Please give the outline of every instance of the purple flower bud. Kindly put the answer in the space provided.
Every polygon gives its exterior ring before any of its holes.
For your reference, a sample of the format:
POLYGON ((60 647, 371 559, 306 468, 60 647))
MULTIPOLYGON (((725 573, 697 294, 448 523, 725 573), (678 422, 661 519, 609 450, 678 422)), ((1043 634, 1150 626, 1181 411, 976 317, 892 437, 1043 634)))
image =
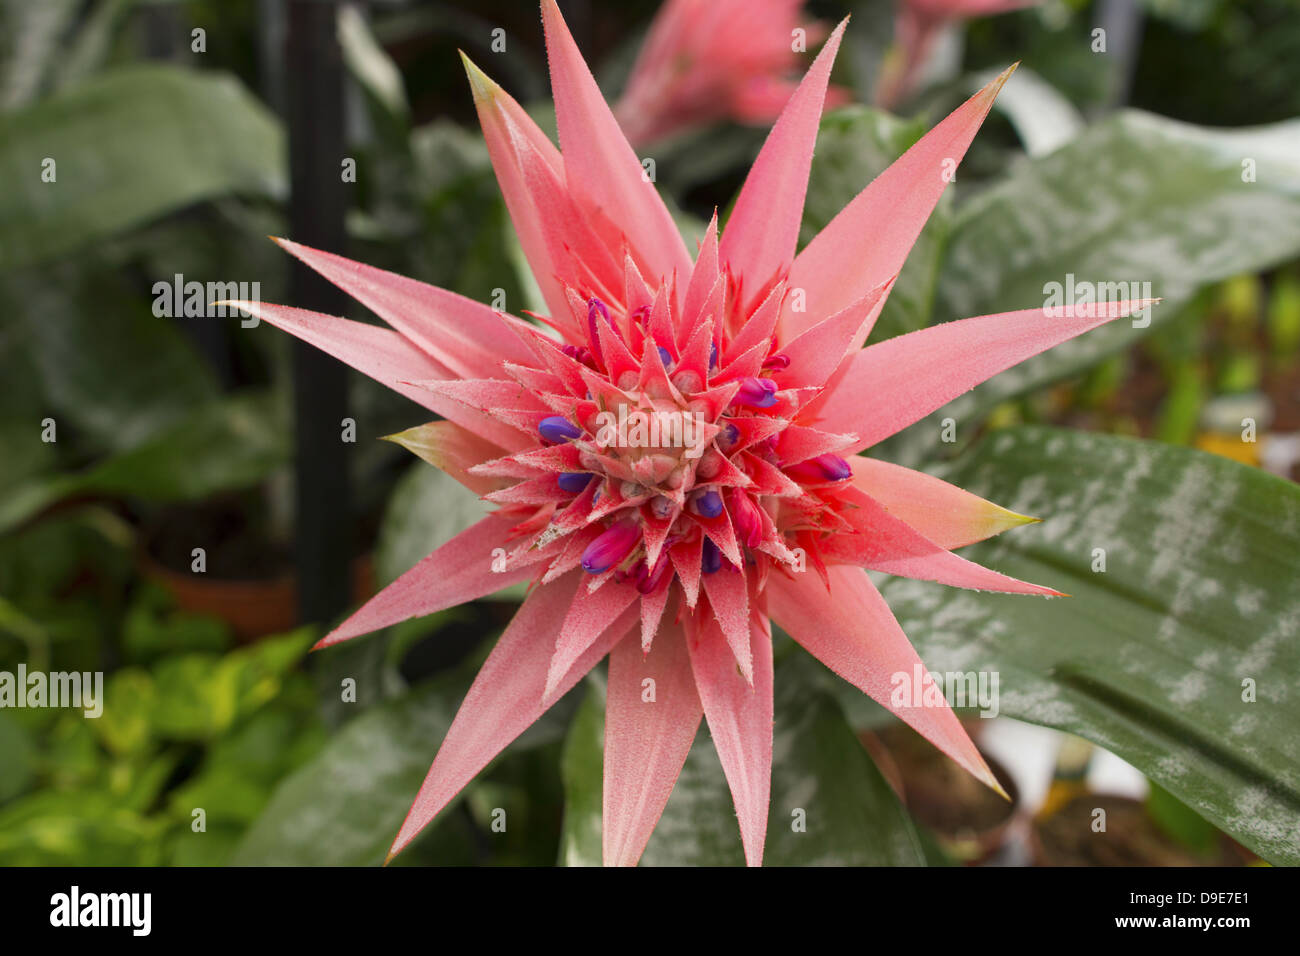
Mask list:
POLYGON ((739 441, 740 437, 740 431, 736 425, 728 423, 723 428, 716 440, 720 448, 724 450, 729 449, 739 441))
POLYGON ((656 346, 663 365, 666 371, 672 367, 672 357, 670 352, 665 348, 661 346, 656 346))
POLYGON ((632 550, 640 540, 641 536, 639 524, 632 520, 624 520, 614 524, 588 545, 581 558, 582 567, 589 573, 596 574, 602 573, 622 561, 632 550))
POLYGON ((720 550, 711 540, 706 537, 703 542, 701 570, 705 574, 713 574, 721 568, 722 556, 720 550))
POLYGON ((833 454, 824 454, 784 469, 787 475, 798 481, 812 482, 841 481, 851 477, 852 471, 850 464, 843 458, 833 454))
POLYGON ((776 397, 777 387, 775 382, 769 379, 749 377, 742 380, 741 386, 733 400, 733 404, 764 408, 770 407, 776 403, 776 397))
POLYGON ((539 422, 538 429, 543 439, 554 444, 562 443, 579 437, 582 433, 580 429, 562 416, 548 416, 539 422))
POLYGON ((723 501, 721 496, 716 490, 710 489, 705 491, 695 493, 692 500, 695 512, 704 518, 715 518, 722 514, 723 508, 723 501))
POLYGON ((718 348, 716 343, 711 344, 709 367, 711 369, 717 367, 718 361, 718 348))
POLYGON ((589 473, 579 472, 577 473, 562 473, 558 475, 557 482, 560 488, 566 492, 575 493, 581 492, 590 482, 594 476, 589 473))

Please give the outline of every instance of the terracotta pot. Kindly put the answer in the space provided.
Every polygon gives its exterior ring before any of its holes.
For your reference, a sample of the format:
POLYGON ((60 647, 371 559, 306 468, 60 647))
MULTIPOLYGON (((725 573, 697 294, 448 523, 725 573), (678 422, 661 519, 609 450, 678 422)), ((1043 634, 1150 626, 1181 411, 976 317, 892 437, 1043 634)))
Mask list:
MULTIPOLYGON (((245 643, 293 629, 298 624, 297 609, 298 592, 296 572, 286 572, 261 580, 236 580, 217 578, 205 573, 179 572, 162 565, 146 552, 142 550, 139 561, 144 576, 167 590, 182 610, 216 617, 229 624, 237 640, 245 643)), ((374 593, 372 560, 368 554, 353 560, 351 567, 351 600, 358 603, 374 593)))

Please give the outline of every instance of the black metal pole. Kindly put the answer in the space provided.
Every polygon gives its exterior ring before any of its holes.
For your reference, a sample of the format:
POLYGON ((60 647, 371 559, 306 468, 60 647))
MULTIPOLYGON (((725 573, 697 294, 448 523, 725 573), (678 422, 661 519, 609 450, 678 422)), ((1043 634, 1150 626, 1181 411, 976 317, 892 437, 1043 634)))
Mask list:
MULTIPOLYGON (((296 555, 299 585, 299 615, 304 622, 326 622, 337 616, 349 603, 349 570, 352 543, 347 446, 342 439, 343 420, 347 415, 347 368, 310 345, 294 340, 292 348, 295 427, 296 555)), ((344 73, 336 29, 337 4, 331 0, 289 0, 287 42, 289 159, 291 176, 290 235, 295 241, 334 252, 344 252, 346 195, 340 169, 344 154, 344 73)), ((348 309, 346 295, 295 260, 290 285, 293 304, 336 316, 348 309)))

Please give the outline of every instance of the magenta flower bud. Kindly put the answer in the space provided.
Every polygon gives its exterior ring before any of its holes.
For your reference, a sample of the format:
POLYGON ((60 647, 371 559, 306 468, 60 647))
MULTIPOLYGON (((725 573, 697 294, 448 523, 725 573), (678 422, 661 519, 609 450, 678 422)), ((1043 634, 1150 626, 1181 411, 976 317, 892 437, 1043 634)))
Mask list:
POLYGON ((594 368, 594 364, 592 354, 587 348, 571 344, 567 344, 562 347, 561 351, 567 356, 580 363, 594 368))
POLYGON ((634 520, 623 520, 612 525, 586 548, 581 559, 582 568, 589 573, 599 574, 618 564, 628 555, 640 540, 641 534, 639 525, 634 520))
POLYGON ((669 568, 669 555, 665 548, 652 570, 647 568, 644 561, 637 566, 636 585, 638 592, 644 595, 652 593, 658 588, 669 568))
POLYGON ((741 386, 733 400, 733 404, 764 408, 770 407, 775 404, 777 387, 775 382, 769 379, 749 377, 742 380, 741 386))
POLYGON ((824 454, 784 469, 787 475, 798 481, 810 482, 841 481, 849 478, 852 474, 851 466, 845 459, 833 454, 824 454))
POLYGON ((749 548, 755 548, 762 542, 763 526, 758 506, 748 494, 738 492, 733 495, 731 517, 741 542, 749 548))
POLYGON ((554 444, 562 443, 579 437, 582 433, 580 429, 562 416, 548 416, 539 422, 538 431, 545 440, 554 444))
POLYGON ((782 370, 788 368, 790 364, 790 358, 786 355, 782 353, 777 353, 768 356, 762 365, 762 370, 782 370))
POLYGON ((711 540, 706 537, 703 542, 701 570, 705 574, 713 574, 721 568, 722 556, 720 550, 711 540))
POLYGON ((581 492, 590 482, 594 476, 589 473, 579 472, 577 473, 562 473, 558 475, 557 482, 560 488, 567 492, 574 493, 581 492))
POLYGON ((696 513, 705 518, 715 518, 721 515, 723 510, 723 501, 721 496, 716 490, 711 489, 695 493, 692 499, 692 503, 696 513))
POLYGON ((598 317, 602 317, 606 323, 610 324, 610 316, 607 306, 599 299, 594 297, 588 300, 588 313, 587 317, 590 348, 599 365, 604 365, 603 354, 598 333, 598 317))

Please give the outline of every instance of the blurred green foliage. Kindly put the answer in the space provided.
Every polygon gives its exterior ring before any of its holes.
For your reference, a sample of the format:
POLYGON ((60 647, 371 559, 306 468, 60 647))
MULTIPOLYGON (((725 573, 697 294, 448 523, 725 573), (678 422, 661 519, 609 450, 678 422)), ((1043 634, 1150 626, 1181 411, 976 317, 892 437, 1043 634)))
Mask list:
MULTIPOLYGON (((0 378, 0 667, 106 672, 104 717, 54 710, 0 710, 0 864, 379 863, 483 655, 519 596, 432 616, 305 658, 312 635, 302 630, 239 646, 225 620, 184 611, 143 561, 157 523, 219 501, 266 531, 257 546, 278 555, 289 543, 287 337, 231 319, 158 317, 153 284, 173 278, 259 283, 264 301, 285 301, 288 262, 266 236, 285 232, 284 68, 256 0, 0 0, 0 378), (205 30, 205 51, 191 49, 193 28, 205 30), (58 186, 40 178, 52 158, 58 186)), ((981 72, 1020 59, 1066 129, 1028 128, 1035 108, 994 113, 916 246, 873 334, 876 340, 965 315, 1037 304, 1044 281, 1132 273, 1166 298, 1150 331, 1117 326, 993 381, 943 411, 961 423, 959 447, 937 446, 932 420, 898 436, 883 457, 928 464, 1005 425, 1046 422, 1194 445, 1216 398, 1266 392, 1285 424, 1300 365, 1300 172, 1297 168, 1300 21, 1290 0, 1146 0, 1139 56, 1130 66, 1088 48, 1097 3, 1054 0, 957 29, 957 61, 897 117, 859 104, 827 116, 821 131, 801 238, 803 242, 973 87, 981 72), (1260 160, 1256 182, 1240 179, 1242 156, 1260 160), (1132 110, 1110 111, 1125 84, 1132 110), (1034 145, 1069 138, 1055 153, 1034 145)), ((483 60, 491 27, 506 25, 512 55, 490 60, 492 72, 549 128, 545 59, 533 4, 488 0, 473 4, 387 4, 345 14, 339 32, 351 77, 348 151, 358 165, 345 254, 520 312, 533 304, 528 278, 477 129, 455 48, 483 60)), ((589 862, 598 855, 601 684, 596 676, 511 747, 397 864, 589 862)), ((772 829, 775 861, 919 862, 926 846, 849 730, 876 713, 789 648, 779 664, 777 814, 809 780, 832 808, 835 832, 793 842, 772 829)), ((382 585, 478 515, 478 499, 379 438, 422 421, 426 413, 358 375, 352 378, 354 513, 382 585)), ((718 208, 724 216, 765 131, 724 125, 654 147, 659 186, 689 233, 718 208)), ((665 826, 683 839, 652 842, 648 861, 725 862, 739 858, 733 816, 715 756, 702 735, 670 805, 665 826)), ((1161 755, 1122 735, 1109 742, 1180 794, 1154 790, 1150 813, 1185 844, 1208 845, 1206 818, 1243 830, 1230 801, 1241 780, 1203 755, 1205 782, 1191 786, 1149 770, 1161 755)), ((854 13, 835 79, 867 102, 892 31, 892 0, 820 0, 809 7, 826 21, 854 13)), ((574 24, 607 93, 616 94, 654 4, 588 5, 591 22, 574 24)), ((998 492, 1044 468, 1040 446, 1021 433, 1026 464, 989 476, 984 452, 956 463, 998 492)), ((1068 728, 1098 738, 1115 730, 1119 708, 1093 702, 1068 728)), ((1058 667, 1043 648, 1001 642, 1008 670, 1058 667)), ((1097 469, 1087 449, 1047 456, 1060 471, 1097 469)), ((921 622, 933 606, 904 586, 890 597, 921 622)), ((941 629, 914 625, 922 650, 942 661, 941 629)), ((1135 619, 1122 594, 1097 598, 1119 620, 1135 619)), ((1182 452, 1159 459, 1162 481, 1190 466, 1182 452)), ((1198 634, 1207 653, 1231 641, 1218 617, 1215 632, 1198 634)), ((1295 780, 1263 767, 1276 794, 1293 795, 1295 780)), ((1044 545, 1007 559, 1064 563, 1044 545)), ((1025 642, 1043 605, 1023 603, 1025 642)), ((1247 843, 1290 860, 1290 852, 1252 834, 1247 843)), ((1071 688, 1049 680, 1044 694, 1070 700, 1071 688)), ((1156 675, 1174 681, 1179 663, 1162 662, 1156 675)), ((1225 503, 1196 499, 1203 518, 1225 503)))

